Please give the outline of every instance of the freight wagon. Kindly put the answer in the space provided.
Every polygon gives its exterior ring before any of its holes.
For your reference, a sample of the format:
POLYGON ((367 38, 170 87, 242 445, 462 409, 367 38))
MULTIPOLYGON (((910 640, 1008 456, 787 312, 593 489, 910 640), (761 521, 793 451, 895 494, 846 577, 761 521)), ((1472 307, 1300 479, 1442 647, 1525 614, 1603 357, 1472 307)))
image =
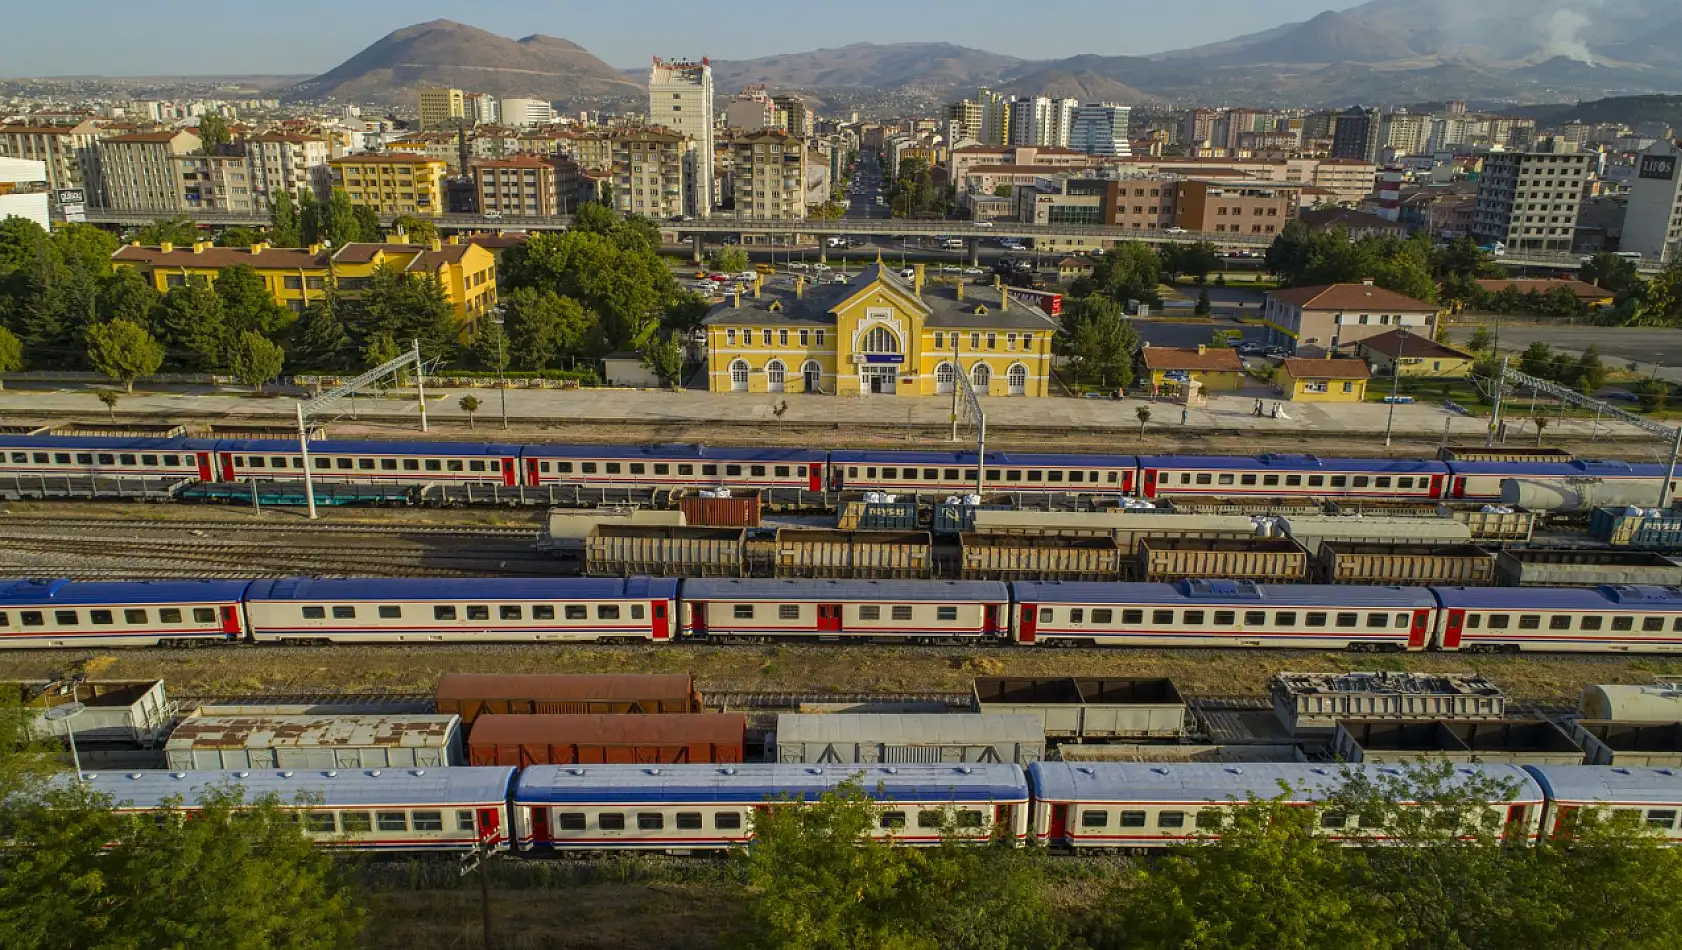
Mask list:
POLYGON ((434 692, 434 701, 437 712, 460 715, 465 728, 470 730, 480 716, 491 715, 626 714, 688 714, 701 712, 704 700, 688 674, 480 674, 454 673, 442 676, 434 692))
POLYGON ((747 718, 740 714, 701 714, 661 715, 591 714, 533 715, 486 715, 476 718, 467 744, 470 765, 502 765, 523 768, 535 765, 733 763, 743 762, 747 718))

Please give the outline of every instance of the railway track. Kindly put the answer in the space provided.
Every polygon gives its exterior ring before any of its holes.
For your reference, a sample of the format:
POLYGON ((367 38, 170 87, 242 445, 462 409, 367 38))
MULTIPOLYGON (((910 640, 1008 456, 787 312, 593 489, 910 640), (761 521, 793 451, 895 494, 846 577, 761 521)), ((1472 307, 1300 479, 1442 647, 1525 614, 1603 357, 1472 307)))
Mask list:
POLYGON ((537 538, 539 533, 535 527, 466 525, 462 526, 401 524, 390 525, 301 522, 283 524, 234 520, 178 521, 174 520, 79 518, 26 515, 7 515, 0 518, 0 531, 19 525, 38 525, 55 531, 133 529, 152 531, 225 531, 279 533, 365 535, 386 537, 409 535, 429 537, 439 536, 537 538))

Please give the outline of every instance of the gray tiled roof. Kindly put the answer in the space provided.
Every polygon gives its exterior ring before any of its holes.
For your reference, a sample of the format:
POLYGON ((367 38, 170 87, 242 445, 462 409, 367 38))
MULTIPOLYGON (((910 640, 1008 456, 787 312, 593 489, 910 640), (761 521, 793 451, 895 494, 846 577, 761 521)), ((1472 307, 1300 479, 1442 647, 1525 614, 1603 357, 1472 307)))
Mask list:
POLYGON ((764 287, 758 300, 744 293, 738 307, 732 297, 712 309, 704 322, 708 324, 739 325, 785 325, 832 326, 837 324, 833 309, 877 280, 906 297, 919 300, 924 313, 926 326, 932 329, 963 328, 1050 331, 1058 330, 1058 323, 1035 306, 1013 296, 1007 308, 1002 305, 999 292, 982 285, 965 285, 963 301, 958 299, 955 287, 948 285, 925 285, 920 299, 914 294, 913 287, 885 264, 872 263, 844 284, 824 284, 812 287, 797 299, 792 287, 764 287), (771 310, 774 301, 781 309, 771 310))

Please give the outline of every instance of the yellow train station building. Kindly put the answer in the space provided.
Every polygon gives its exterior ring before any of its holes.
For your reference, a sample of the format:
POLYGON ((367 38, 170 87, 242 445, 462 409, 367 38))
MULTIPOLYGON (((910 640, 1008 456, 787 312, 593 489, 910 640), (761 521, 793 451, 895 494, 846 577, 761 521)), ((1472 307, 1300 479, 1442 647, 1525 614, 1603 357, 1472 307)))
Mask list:
POLYGON ((802 275, 791 285, 766 286, 765 282, 714 307, 704 321, 711 392, 769 393, 818 393, 848 396, 934 396, 953 393, 959 371, 967 374, 978 395, 1038 397, 1049 395, 1053 338, 1060 327, 1053 317, 1009 288, 961 284, 925 285, 920 264, 909 280, 877 262, 842 284, 807 285, 802 275))

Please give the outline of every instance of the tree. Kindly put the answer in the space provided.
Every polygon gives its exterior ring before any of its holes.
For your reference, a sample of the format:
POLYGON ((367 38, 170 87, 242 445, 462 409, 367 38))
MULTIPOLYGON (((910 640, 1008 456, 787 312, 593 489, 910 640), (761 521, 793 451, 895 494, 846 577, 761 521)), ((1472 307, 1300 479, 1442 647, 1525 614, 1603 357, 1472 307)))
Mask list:
POLYGON ((403 353, 389 333, 380 333, 371 337, 363 347, 361 353, 365 368, 371 369, 395 359, 403 353))
MULTIPOLYGON (((23 351, 21 341, 9 330, 0 325, 0 374, 19 371, 23 365, 23 351)), ((4 380, 0 378, 0 389, 4 389, 4 380)))
POLYGON ((1600 252, 1583 262, 1579 269, 1578 279, 1599 287, 1616 296, 1623 296, 1643 283, 1635 262, 1609 252, 1600 252))
POLYGON ((642 348, 639 353, 643 365, 653 371, 665 385, 674 386, 679 382, 683 361, 683 348, 676 333, 665 333, 651 338, 642 348))
POLYGON ((227 248, 248 248, 253 245, 264 241, 264 235, 260 232, 250 228, 240 227, 231 227, 224 230, 214 238, 216 246, 227 248))
POLYGON ((326 297, 310 302, 300 318, 291 328, 291 359, 296 374, 298 367, 320 370, 333 370, 347 367, 355 347, 338 314, 340 304, 336 293, 329 291, 326 297))
POLYGON ((229 367, 236 379, 261 393, 265 384, 279 376, 284 362, 284 352, 281 347, 257 332, 245 330, 237 337, 229 352, 229 367))
POLYGON ((270 206, 270 236, 275 247, 292 248, 306 246, 301 226, 299 209, 291 194, 281 191, 270 206))
POLYGON ((424 245, 428 245, 439 237, 437 226, 433 221, 421 218, 414 215, 404 214, 394 219, 392 227, 393 233, 400 230, 405 232, 410 243, 424 245))
POLYGON ((1665 407, 1670 395, 1670 387, 1666 382, 1656 379, 1648 379, 1635 388, 1642 410, 1648 412, 1654 412, 1665 407))
POLYGON ((700 328, 711 307, 710 301, 695 292, 686 290, 677 294, 667 303, 662 321, 664 329, 686 335, 700 328))
POLYGON ((97 399, 107 408, 110 420, 113 424, 116 422, 115 409, 120 399, 120 394, 113 390, 99 389, 95 394, 97 399))
POLYGON ((1199 296, 1194 309, 1194 313, 1199 316, 1208 316, 1212 311, 1212 305, 1207 287, 1203 287, 1200 291, 1199 296))
POLYGON ((712 269, 729 274, 740 273, 749 269, 749 259, 746 251, 739 247, 724 247, 712 252, 708 259, 709 265, 712 269))
POLYGON ((1550 421, 1546 416, 1538 415, 1531 419, 1536 429, 1537 437, 1537 447, 1542 446, 1544 431, 1550 421))
POLYGON ((383 230, 380 224, 378 214, 374 208, 366 205, 355 205, 352 209, 352 219, 355 223, 354 240, 365 242, 377 242, 383 239, 383 230))
POLYGON ((231 133, 227 123, 219 114, 204 114, 199 119, 197 131, 203 151, 207 154, 214 154, 218 149, 231 143, 231 133))
POLYGON ((1133 358, 1140 345, 1138 335, 1115 301, 1108 298, 1094 296, 1075 301, 1071 309, 1074 328, 1069 348, 1076 378, 1097 383, 1106 389, 1116 388, 1124 389, 1131 384, 1133 376, 1133 358))
POLYGON ((1012 197, 1014 189, 1012 184, 998 184, 994 186, 993 192, 994 196, 998 197, 1007 198, 1012 197))
POLYGON ((494 372, 501 373, 507 369, 510 361, 507 335, 502 325, 494 320, 481 320, 477 335, 470 348, 475 360, 482 366, 494 372))
POLYGON ((481 407, 480 401, 475 397, 471 395, 463 395, 458 402, 460 409, 467 415, 471 431, 476 428, 475 421, 475 414, 481 407))
POLYGON ((185 214, 168 219, 159 219, 140 229, 134 237, 141 245, 154 246, 168 243, 178 246, 192 246, 198 239, 198 230, 196 224, 185 214))
MULTIPOLYGON (((127 392, 132 392, 136 380, 156 373, 164 360, 164 350, 145 328, 125 320, 113 320, 105 324, 92 327, 87 331, 89 360, 97 370, 112 379, 123 383, 127 392)), ((107 406, 114 406, 114 401, 107 406)))
POLYGON ((1469 349, 1474 353, 1484 353, 1492 350, 1495 342, 1494 335, 1487 326, 1478 326, 1469 341, 1469 349))
POLYGON ((839 220, 845 216, 848 207, 843 203, 835 200, 830 200, 812 208, 808 215, 809 218, 827 221, 839 220))
POLYGON ((173 288, 164 296, 156 323, 162 341, 186 366, 203 371, 211 371, 223 365, 228 334, 222 298, 211 288, 200 282, 191 281, 173 288))
POLYGON ((121 247, 117 237, 109 231, 88 224, 70 223, 57 227, 51 234, 50 240, 53 247, 67 266, 74 270, 95 277, 103 278, 112 274, 111 257, 121 247))
POLYGON ((1191 277, 1200 283, 1206 280, 1208 274, 1219 269, 1220 259, 1214 245, 1206 241, 1201 241, 1190 244, 1180 245, 1177 263, 1179 272, 1191 277))
POLYGON ((681 293, 669 269, 636 223, 626 221, 607 234, 573 231, 562 234, 539 234, 504 254, 504 265, 510 290, 525 288, 552 292, 576 300, 585 310, 600 316, 602 343, 608 348, 637 348, 658 329, 663 308, 681 293))
POLYGON ((1591 344, 1577 359, 1576 376, 1583 393, 1590 395, 1604 387, 1611 371, 1603 364, 1597 345, 1591 344))
POLYGON ((515 364, 526 369, 550 368, 563 355, 579 352, 586 337, 595 329, 595 319, 574 299, 560 296, 551 290, 541 291, 526 287, 511 291, 503 301, 505 326, 515 364))
POLYGON ((573 230, 586 233, 607 234, 614 230, 620 223, 621 217, 606 204, 595 202, 583 202, 576 210, 574 216, 573 230))
POLYGON ((1545 379, 1548 375, 1552 365, 1553 355, 1551 348, 1546 342, 1536 341, 1529 345, 1520 357, 1520 368, 1523 373, 1545 379))
POLYGON ((1161 259, 1155 251, 1141 242, 1118 242, 1103 254, 1096 263, 1092 280, 1097 292, 1107 295, 1121 304, 1131 299, 1155 304, 1160 302, 1158 287, 1160 283, 1161 259))
POLYGON ((1135 414, 1140 423, 1140 441, 1144 440, 1147 425, 1153 416, 1150 407, 1145 405, 1140 405, 1135 410, 1135 414))
POLYGON ((347 192, 342 189, 334 189, 326 206, 318 208, 316 214, 320 221, 319 236, 323 241, 330 242, 333 247, 340 247, 363 240, 362 225, 355 213, 355 207, 351 202, 347 192))
POLYGON ((426 353, 435 358, 449 359, 456 347, 460 325, 443 286, 435 275, 406 273, 389 267, 381 267, 374 271, 365 290, 357 298, 342 300, 340 309, 346 332, 365 347, 368 341, 383 334, 406 349, 411 340, 418 340, 426 353))
POLYGON ((296 319, 291 312, 276 302, 263 277, 255 268, 247 264, 236 264, 219 268, 213 287, 222 304, 223 319, 230 334, 253 329, 265 335, 273 335, 296 319))
POLYGON ((300 239, 299 246, 313 245, 324 238, 326 208, 317 199, 312 189, 305 188, 299 190, 297 215, 300 239))

